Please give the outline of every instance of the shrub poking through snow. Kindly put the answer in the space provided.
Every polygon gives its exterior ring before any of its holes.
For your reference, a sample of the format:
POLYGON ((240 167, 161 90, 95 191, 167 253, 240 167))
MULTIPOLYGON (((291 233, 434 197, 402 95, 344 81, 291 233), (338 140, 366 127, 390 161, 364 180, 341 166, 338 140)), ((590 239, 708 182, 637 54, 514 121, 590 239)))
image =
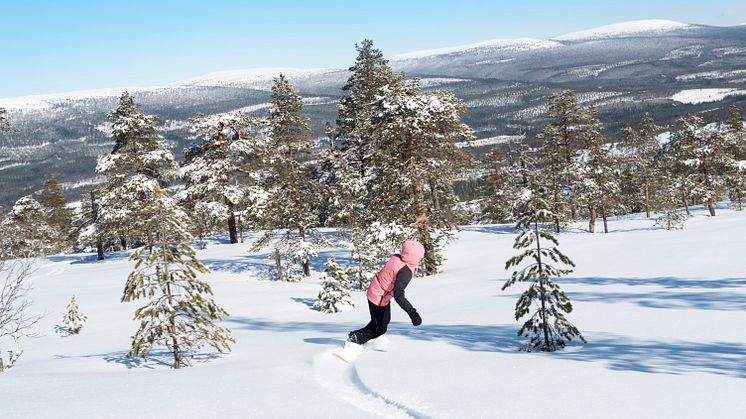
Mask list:
POLYGON ((518 331, 518 336, 527 336, 529 341, 522 350, 529 351, 537 350, 551 352, 564 347, 568 341, 575 337, 586 342, 578 329, 569 322, 563 313, 569 313, 573 310, 570 300, 552 279, 572 272, 572 270, 557 268, 547 262, 553 262, 574 267, 574 263, 557 248, 558 242, 547 227, 547 223, 552 224, 556 217, 549 209, 548 203, 535 192, 527 189, 522 198, 520 215, 515 227, 520 232, 513 245, 514 249, 526 249, 521 253, 511 258, 506 263, 506 269, 519 266, 527 258, 531 263, 519 270, 514 271, 508 281, 502 286, 503 291, 517 282, 530 282, 529 288, 519 297, 515 310, 516 321, 529 314, 529 318, 518 331), (554 245, 546 248, 546 243, 554 245))
POLYGON ((70 302, 67 306, 67 312, 63 318, 63 322, 67 327, 67 336, 78 334, 81 331, 87 320, 87 316, 86 316, 79 311, 79 307, 75 297, 75 295, 73 295, 70 302))
POLYGON ((349 267, 344 268, 338 264, 333 257, 328 259, 325 265, 325 270, 322 276, 323 284, 313 308, 326 313, 332 313, 352 310, 355 306, 350 294, 350 283, 349 278, 352 273, 353 269, 349 267))

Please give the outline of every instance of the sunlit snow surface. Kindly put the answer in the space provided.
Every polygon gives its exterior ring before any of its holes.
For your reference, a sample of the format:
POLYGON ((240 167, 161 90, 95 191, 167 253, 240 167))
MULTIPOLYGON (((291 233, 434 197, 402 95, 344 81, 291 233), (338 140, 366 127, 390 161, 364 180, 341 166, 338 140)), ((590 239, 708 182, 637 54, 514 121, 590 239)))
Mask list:
POLYGON ((120 304, 122 289, 131 266, 126 253, 113 254, 103 263, 90 254, 54 256, 38 261, 34 277, 33 312, 46 314, 35 330, 43 336, 22 341, 25 352, 16 367, 0 375, 0 399, 3 419, 50 418, 258 418, 273 417, 346 418, 356 417, 505 418, 663 418, 740 418, 746 409, 746 339, 742 330, 746 313, 746 275, 743 262, 746 213, 729 210, 722 204, 714 218, 699 206, 683 231, 663 231, 639 214, 610 221, 610 234, 581 232, 582 222, 558 236, 561 249, 578 264, 573 274, 557 281, 573 300, 574 312, 568 316, 590 342, 586 346, 574 342, 564 351, 552 354, 517 352, 523 340, 515 336, 519 326, 512 314, 521 286, 499 290, 510 273, 503 269, 504 261, 517 252, 511 248, 515 235, 510 225, 465 225, 445 251, 446 261, 440 275, 412 280, 406 295, 422 315, 423 326, 412 328, 407 315, 394 305, 387 347, 370 348, 350 367, 330 355, 352 330, 369 321, 364 293, 354 292, 355 311, 326 315, 310 309, 321 287, 318 276, 327 256, 347 264, 350 255, 342 248, 327 248, 313 264, 314 275, 299 284, 259 281, 260 271, 272 265, 266 253, 249 253, 253 233, 241 244, 231 245, 214 238, 198 256, 214 272, 203 277, 214 287, 216 300, 232 315, 224 324, 232 330, 237 342, 228 356, 205 351, 193 360, 193 367, 175 371, 168 368, 169 355, 156 350, 148 362, 126 359, 131 337, 138 325, 131 318, 139 302, 120 304), (54 331, 73 292, 89 321, 79 336, 63 337, 54 331))

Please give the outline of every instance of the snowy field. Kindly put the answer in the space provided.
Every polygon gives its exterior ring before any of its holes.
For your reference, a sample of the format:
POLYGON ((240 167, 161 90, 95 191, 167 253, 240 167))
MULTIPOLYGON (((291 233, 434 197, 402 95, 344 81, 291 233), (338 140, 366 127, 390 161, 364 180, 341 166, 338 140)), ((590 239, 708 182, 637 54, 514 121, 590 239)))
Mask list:
POLYGON ((205 278, 213 285, 217 299, 232 315, 224 324, 231 328, 237 341, 230 355, 203 354, 190 369, 170 370, 168 356, 157 353, 146 363, 125 359, 136 324, 131 318, 137 305, 119 303, 130 264, 123 253, 98 263, 93 255, 66 255, 42 259, 34 276, 34 310, 47 313, 36 329, 43 337, 24 340, 25 352, 14 368, 0 375, 0 418, 82 418, 356 418, 375 417, 462 418, 746 418, 746 213, 721 209, 714 219, 699 210, 682 231, 663 231, 638 215, 611 221, 609 234, 589 234, 571 230, 560 235, 560 248, 578 264, 575 273, 558 281, 575 303, 570 319, 590 342, 586 345, 571 344, 565 351, 549 354, 516 352, 522 341, 514 335, 519 327, 512 314, 521 286, 499 291, 509 273, 503 269, 505 260, 516 253, 511 247, 515 235, 510 226, 468 226, 446 250, 447 261, 441 275, 414 279, 406 295, 423 316, 423 325, 414 329, 405 313, 394 306, 387 341, 370 348, 350 367, 329 354, 344 341, 347 332, 368 322, 364 293, 355 292, 356 310, 339 314, 323 314, 309 309, 319 290, 318 272, 329 254, 346 260, 345 251, 330 248, 314 263, 315 276, 300 283, 259 282, 256 272, 267 263, 265 254, 249 254, 250 243, 232 245, 213 243, 198 255, 214 272, 205 278), (63 337, 54 331, 73 292, 89 322, 79 336, 63 337))

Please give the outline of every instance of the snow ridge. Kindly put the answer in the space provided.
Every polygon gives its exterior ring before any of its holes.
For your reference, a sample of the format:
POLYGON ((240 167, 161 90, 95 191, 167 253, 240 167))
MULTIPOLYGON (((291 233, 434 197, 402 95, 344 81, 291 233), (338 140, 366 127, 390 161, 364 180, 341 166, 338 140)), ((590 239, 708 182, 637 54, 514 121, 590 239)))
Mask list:
POLYGON ((517 38, 515 39, 495 39, 471 44, 452 47, 439 48, 412 52, 399 54, 392 56, 389 60, 396 61, 401 61, 448 54, 466 52, 471 50, 488 48, 508 52, 521 52, 539 49, 544 49, 562 47, 563 45, 555 41, 529 38, 517 38))
POLYGON ((629 37, 641 35, 660 34, 677 30, 690 29, 696 26, 688 24, 667 20, 653 19, 647 20, 638 20, 618 23, 570 33, 554 38, 558 40, 566 41, 587 40, 591 39, 612 38, 629 37))

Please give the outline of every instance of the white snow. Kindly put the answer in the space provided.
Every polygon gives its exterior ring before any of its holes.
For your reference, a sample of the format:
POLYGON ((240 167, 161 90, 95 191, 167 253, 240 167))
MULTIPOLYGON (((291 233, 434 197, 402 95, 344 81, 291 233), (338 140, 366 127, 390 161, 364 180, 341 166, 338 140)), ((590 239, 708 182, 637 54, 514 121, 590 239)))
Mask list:
POLYGON ((704 89, 691 89, 683 90, 673 95, 671 98, 676 101, 687 104, 696 104, 708 102, 713 102, 722 100, 727 96, 746 95, 746 90, 740 90, 733 88, 706 88, 704 89))
POLYGON ((424 324, 415 329, 400 308, 393 306, 388 348, 366 350, 351 367, 330 356, 350 331, 369 321, 364 293, 354 292, 355 311, 324 315, 308 308, 319 292, 318 271, 328 255, 345 262, 348 254, 342 249, 326 249, 314 264, 315 276, 300 283, 258 281, 259 271, 270 264, 265 254, 248 253, 254 234, 242 245, 212 244, 197 254, 214 272, 204 277, 214 289, 216 300, 232 314, 226 322, 237 340, 230 355, 203 353, 192 367, 176 371, 168 369, 168 356, 156 352, 147 363, 125 358, 136 323, 131 319, 137 303, 120 304, 121 290, 132 265, 121 252, 100 263, 91 254, 55 256, 39 261, 34 277, 33 312, 46 314, 35 330, 44 336, 22 341, 25 352, 14 368, 0 375, 0 396, 3 419, 74 417, 79 418, 158 418, 311 417, 336 418, 409 417, 458 418, 498 417, 515 418, 663 418, 741 417, 746 408, 746 341, 743 335, 743 319, 746 314, 746 284, 742 254, 746 225, 746 213, 719 209, 717 217, 710 217, 699 207, 682 232, 654 229, 654 222, 637 215, 610 220, 610 234, 587 234, 574 229, 559 235, 560 248, 578 264, 573 274, 557 281, 573 300, 574 312, 568 316, 590 342, 586 345, 572 343, 566 350, 553 354, 517 352, 522 340, 515 335, 519 325, 512 316, 521 287, 499 290, 510 273, 502 269, 504 261, 515 254, 511 225, 467 225, 446 249, 442 274, 412 280, 406 295, 422 315, 424 324), (78 336, 62 337, 54 331, 73 292, 89 321, 78 336))
POLYGON ((83 90, 61 93, 37 95, 7 98, 0 98, 0 106, 10 110, 12 109, 27 110, 43 110, 48 109, 57 104, 61 104, 70 101, 85 99, 89 99, 113 97, 118 97, 125 91, 132 93, 138 92, 153 91, 164 88, 159 86, 146 86, 148 87, 108 88, 83 90))
POLYGON ((693 25, 667 20, 653 19, 647 20, 637 20, 608 25, 586 30, 569 33, 555 38, 554 39, 566 41, 572 41, 596 39, 607 38, 630 37, 642 35, 659 34, 671 31, 693 28, 693 25))
POLYGON ((317 75, 333 71, 328 69, 313 69, 285 68, 279 67, 277 68, 261 68, 238 70, 218 71, 172 83, 173 86, 224 86, 247 85, 257 85, 263 89, 267 89, 271 85, 272 79, 281 73, 290 78, 296 78, 317 75))
POLYGON ((389 60, 398 61, 416 59, 441 55, 466 52, 478 49, 486 49, 497 50, 507 52, 521 52, 539 49, 544 49, 562 47, 562 44, 554 41, 528 38, 518 38, 514 39, 495 39, 471 44, 452 47, 439 48, 412 52, 399 54, 392 56, 389 60))
POLYGON ((479 139, 467 142, 461 142, 454 144, 459 148, 471 148, 480 147, 488 145, 500 144, 505 143, 519 141, 523 140, 525 137, 525 135, 501 135, 485 138, 479 139))

